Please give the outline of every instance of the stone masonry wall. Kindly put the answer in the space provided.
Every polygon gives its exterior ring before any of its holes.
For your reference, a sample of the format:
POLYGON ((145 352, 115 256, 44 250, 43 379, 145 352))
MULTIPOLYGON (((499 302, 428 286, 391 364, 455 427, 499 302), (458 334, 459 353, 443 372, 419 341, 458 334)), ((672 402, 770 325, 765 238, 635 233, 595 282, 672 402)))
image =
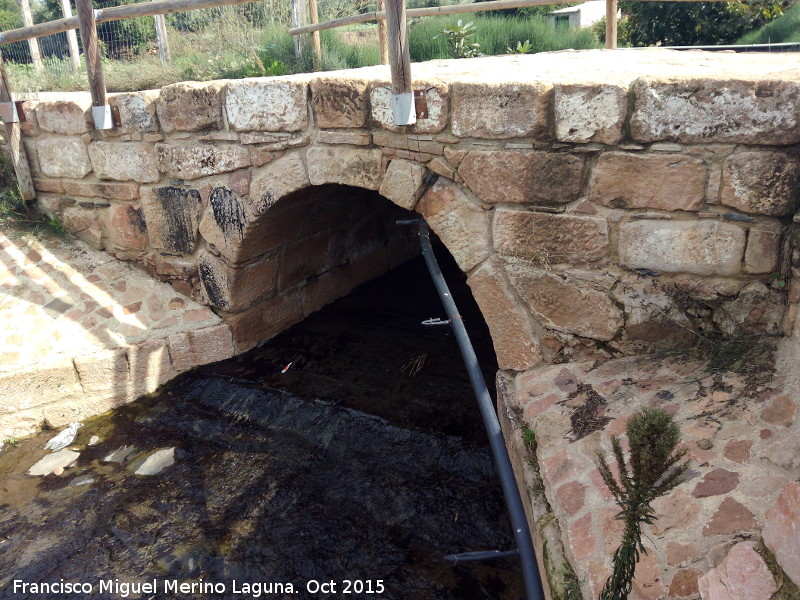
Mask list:
POLYGON ((418 210, 429 222, 466 273, 490 327, 502 369, 523 370, 541 363, 629 354, 654 345, 691 342, 697 331, 782 333, 797 310, 793 307, 784 323, 787 292, 794 303, 798 296, 785 246, 798 200, 800 121, 797 76, 755 68, 752 58, 661 51, 656 53, 592 52, 551 54, 543 73, 541 57, 499 57, 470 61, 442 61, 416 66, 415 88, 425 90, 429 116, 406 128, 392 125, 388 75, 378 67, 331 74, 170 85, 161 90, 111 95, 123 125, 107 132, 92 129, 88 96, 26 102, 25 146, 30 156, 41 209, 59 216, 68 231, 123 260, 134 260, 182 292, 217 307, 233 328, 241 352, 408 256, 407 236, 385 217, 377 232, 369 201, 336 200, 335 183, 378 192, 402 208, 418 210), (590 71, 564 78, 577 64, 588 65, 590 71), (590 65, 602 63, 610 74, 599 78, 590 65), (655 64, 665 76, 644 76, 655 64), (371 227, 376 239, 355 231, 371 227))

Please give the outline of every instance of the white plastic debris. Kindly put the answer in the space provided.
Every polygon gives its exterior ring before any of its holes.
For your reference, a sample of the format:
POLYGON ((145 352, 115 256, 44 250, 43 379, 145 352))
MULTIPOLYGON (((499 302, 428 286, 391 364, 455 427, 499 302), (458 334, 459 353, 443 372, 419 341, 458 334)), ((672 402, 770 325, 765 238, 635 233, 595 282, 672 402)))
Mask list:
POLYGON ((45 448, 55 452, 63 449, 74 441, 78 430, 83 424, 79 422, 71 422, 69 426, 47 442, 45 448))

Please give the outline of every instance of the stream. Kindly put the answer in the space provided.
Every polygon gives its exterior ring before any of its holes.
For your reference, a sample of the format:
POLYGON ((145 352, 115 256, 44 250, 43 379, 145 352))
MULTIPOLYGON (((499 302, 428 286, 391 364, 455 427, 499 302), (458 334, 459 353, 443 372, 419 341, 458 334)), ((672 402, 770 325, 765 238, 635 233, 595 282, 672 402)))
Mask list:
MULTIPOLYGON (((520 573, 514 559, 451 565, 442 560, 446 554, 514 547, 501 492, 470 383, 449 327, 423 327, 421 321, 444 314, 421 257, 368 284, 245 355, 184 374, 158 394, 86 421, 69 448, 81 452, 75 465, 43 477, 31 477, 26 471, 49 452, 42 447, 57 432, 49 431, 20 442, 0 454, 0 598, 182 599, 187 598, 366 598, 386 600, 517 600, 525 595, 520 573), (135 474, 157 452, 173 461, 151 475, 135 474)), ((491 388, 496 369, 490 336, 462 276, 449 257, 440 258, 491 388)))

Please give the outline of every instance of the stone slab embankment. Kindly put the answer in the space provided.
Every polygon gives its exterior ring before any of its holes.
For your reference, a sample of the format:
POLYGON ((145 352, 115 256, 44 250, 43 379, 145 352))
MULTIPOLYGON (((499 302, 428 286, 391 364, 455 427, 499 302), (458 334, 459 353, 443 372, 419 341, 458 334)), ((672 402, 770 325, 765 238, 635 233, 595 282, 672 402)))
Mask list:
POLYGON ((180 373, 191 368, 233 356, 234 350, 230 329, 213 311, 176 292, 172 287, 79 241, 51 238, 41 240, 8 232, 0 234, 0 386, 3 391, 0 406, 0 439, 30 434, 45 424, 55 427, 100 413, 150 393, 180 373))

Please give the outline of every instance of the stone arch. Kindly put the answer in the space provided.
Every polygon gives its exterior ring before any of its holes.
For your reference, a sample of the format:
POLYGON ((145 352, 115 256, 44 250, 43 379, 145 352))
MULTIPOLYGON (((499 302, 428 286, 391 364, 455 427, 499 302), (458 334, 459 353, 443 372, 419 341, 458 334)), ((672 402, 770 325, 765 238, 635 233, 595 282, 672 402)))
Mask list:
POLYGON ((350 291, 353 287, 384 272, 418 252, 415 228, 392 228, 368 207, 370 200, 381 196, 400 209, 417 212, 426 220, 466 275, 474 296, 489 327, 500 367, 520 371, 537 365, 543 360, 534 323, 508 282, 499 261, 492 257, 491 212, 480 205, 468 189, 453 180, 434 174, 415 161, 398 158, 387 159, 378 148, 313 146, 287 153, 254 171, 248 198, 244 200, 224 188, 213 190, 199 225, 199 232, 209 245, 198 253, 198 267, 204 296, 219 309, 231 327, 240 353, 258 343, 256 333, 268 338, 350 291), (387 250, 383 268, 367 237, 354 241, 360 228, 370 228, 387 250), (352 204, 346 207, 337 195, 347 194, 352 204), (337 236, 346 249, 325 241, 337 236))

